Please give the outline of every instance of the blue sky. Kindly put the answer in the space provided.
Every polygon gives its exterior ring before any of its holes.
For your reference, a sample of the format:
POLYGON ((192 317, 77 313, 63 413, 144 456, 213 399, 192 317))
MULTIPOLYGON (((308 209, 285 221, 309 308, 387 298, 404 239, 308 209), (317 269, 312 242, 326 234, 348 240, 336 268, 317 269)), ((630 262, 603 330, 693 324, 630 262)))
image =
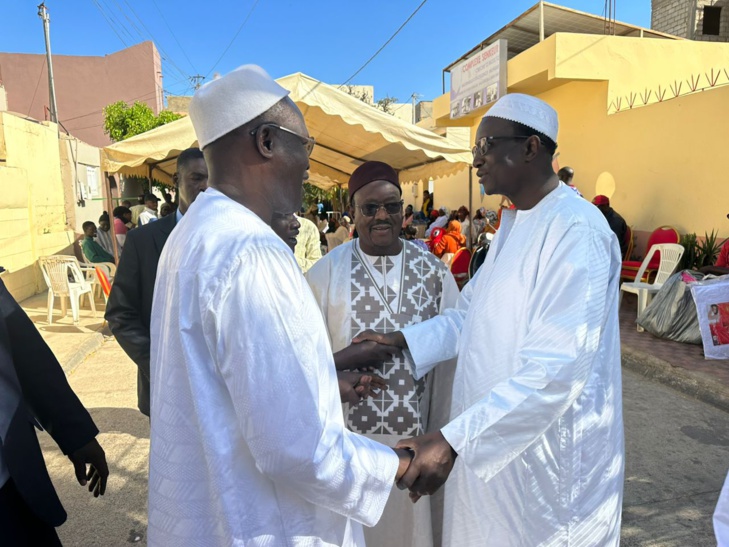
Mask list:
MULTIPOLYGON (((373 55, 420 4, 422 0, 372 0, 364 3, 347 0, 203 0, 45 0, 51 16, 51 40, 54 54, 105 55, 146 39, 153 39, 162 55, 165 91, 175 94, 190 93, 191 83, 187 78, 195 74, 210 75, 214 72, 226 73, 239 65, 252 62, 262 66, 275 78, 299 71, 329 83, 340 83, 346 80, 373 55), (234 41, 234 36, 246 18, 247 22, 234 41), (113 31, 106 19, 115 24, 113 31)), ((441 94, 441 71, 446 66, 534 4, 536 0, 429 0, 385 49, 351 82, 374 85, 376 100, 387 95, 405 101, 415 92, 427 101, 441 94)), ((0 9, 0 52, 44 53, 42 22, 36 13, 38 0, 4 0, 0 9)), ((617 20, 646 27, 650 27, 650 0, 617 1, 617 20)), ((601 0, 563 0, 562 5, 601 16, 605 2, 601 0)))

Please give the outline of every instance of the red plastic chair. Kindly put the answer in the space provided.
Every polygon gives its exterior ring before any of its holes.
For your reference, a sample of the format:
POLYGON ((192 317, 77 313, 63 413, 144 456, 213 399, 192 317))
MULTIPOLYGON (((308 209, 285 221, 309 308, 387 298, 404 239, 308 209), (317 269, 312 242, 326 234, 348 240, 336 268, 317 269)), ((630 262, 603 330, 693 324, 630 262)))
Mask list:
MULTIPOLYGON (((641 268, 642 261, 636 261, 626 260, 622 262, 621 280, 647 282, 657 271, 660 264, 660 253, 656 253, 648 265, 643 276, 639 281, 635 279, 639 269, 641 268)), ((654 245, 667 243, 680 244, 680 236, 677 230, 671 226, 662 226, 652 232, 649 238, 644 255, 647 255, 648 251, 654 245)))
POLYGON ((450 265, 450 270, 454 277, 458 286, 461 291, 469 279, 469 266, 471 259, 471 251, 466 248, 460 248, 454 255, 450 265))
POLYGON ((435 245, 441 240, 445 233, 445 228, 435 227, 431 232, 429 239, 426 243, 431 253, 434 252, 435 245))

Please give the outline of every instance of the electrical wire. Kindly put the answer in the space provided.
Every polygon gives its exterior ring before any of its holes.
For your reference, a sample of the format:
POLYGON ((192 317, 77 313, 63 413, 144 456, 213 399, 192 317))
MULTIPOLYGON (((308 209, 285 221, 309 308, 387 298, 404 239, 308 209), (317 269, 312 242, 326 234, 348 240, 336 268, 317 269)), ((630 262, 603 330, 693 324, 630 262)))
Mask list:
POLYGON ((132 14, 137 20, 150 38, 157 46, 162 54, 163 59, 167 61, 183 78, 188 78, 189 74, 184 71, 176 64, 172 58, 163 47, 160 41, 156 40, 153 35, 146 26, 143 21, 138 15, 134 9, 128 2, 127 0, 122 0, 124 4, 128 7, 132 14))
POLYGON ((145 39, 134 23, 121 8, 117 1, 118 0, 98 0, 103 6, 106 1, 105 7, 110 14, 110 19, 119 27, 125 31, 132 43, 145 39), (129 25, 124 25, 113 12, 111 5, 112 1, 118 12, 122 14, 127 21, 129 25), (137 37, 135 38, 130 31, 129 28, 133 29, 136 33, 137 37))
POLYGON ((246 17, 225 49, 209 71, 205 76, 206 78, 212 74, 215 69, 228 51, 233 44, 240 33, 247 23, 260 0, 255 0, 255 1, 248 13, 246 17))
POLYGON ((43 73, 47 61, 45 57, 44 56, 43 60, 36 86, 34 92, 26 117, 29 117, 33 106, 36 95, 43 73))
POLYGON ((115 27, 104 12, 101 7, 97 0, 91 0, 97 8, 100 13, 114 33, 122 43, 124 47, 128 47, 128 45, 124 39, 120 35, 117 31, 115 27))
POLYGON ((168 23, 162 11, 157 4, 156 0, 152 0, 152 2, 159 13, 162 20, 175 41, 179 47, 182 53, 188 62, 195 73, 198 72, 194 65, 187 54, 185 50, 168 23))
POLYGON ((353 74, 343 83, 337 88, 340 89, 346 85, 364 69, 370 62, 376 58, 379 54, 400 32, 409 22, 425 4, 428 0, 423 0, 421 3, 386 42, 353 74))

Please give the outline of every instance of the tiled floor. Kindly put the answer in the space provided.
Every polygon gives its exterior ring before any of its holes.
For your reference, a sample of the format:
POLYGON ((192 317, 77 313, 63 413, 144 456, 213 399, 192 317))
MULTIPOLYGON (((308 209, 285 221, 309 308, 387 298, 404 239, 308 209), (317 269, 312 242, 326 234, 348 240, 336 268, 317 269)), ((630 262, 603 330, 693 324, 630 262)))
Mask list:
POLYGON ((635 295, 625 293, 620 312, 620 321, 621 341, 622 345, 648 354, 667 362, 676 367, 680 367, 692 372, 698 372, 710 376, 725 387, 729 387, 729 361, 705 360, 703 354, 702 346, 675 342, 657 338, 647 332, 638 333, 636 324, 637 304, 635 295))

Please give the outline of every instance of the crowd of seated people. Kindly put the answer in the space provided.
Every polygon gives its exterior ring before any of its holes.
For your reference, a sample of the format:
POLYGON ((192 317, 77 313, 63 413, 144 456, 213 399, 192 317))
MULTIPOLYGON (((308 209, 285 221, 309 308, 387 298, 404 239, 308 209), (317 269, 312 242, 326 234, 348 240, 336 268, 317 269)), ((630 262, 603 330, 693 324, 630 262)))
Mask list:
POLYGON ((86 260, 91 263, 110 262, 114 263, 114 246, 112 240, 112 232, 116 237, 117 256, 120 256, 123 250, 127 235, 130 230, 176 213, 177 207, 173 201, 170 193, 163 192, 164 200, 158 208, 158 204, 161 200, 151 193, 140 195, 138 199, 138 204, 132 206, 130 200, 123 200, 120 205, 113 209, 113 233, 111 229, 112 220, 106 210, 98 219, 98 225, 91 221, 84 222, 82 226, 83 236, 80 242, 81 249, 86 260))

